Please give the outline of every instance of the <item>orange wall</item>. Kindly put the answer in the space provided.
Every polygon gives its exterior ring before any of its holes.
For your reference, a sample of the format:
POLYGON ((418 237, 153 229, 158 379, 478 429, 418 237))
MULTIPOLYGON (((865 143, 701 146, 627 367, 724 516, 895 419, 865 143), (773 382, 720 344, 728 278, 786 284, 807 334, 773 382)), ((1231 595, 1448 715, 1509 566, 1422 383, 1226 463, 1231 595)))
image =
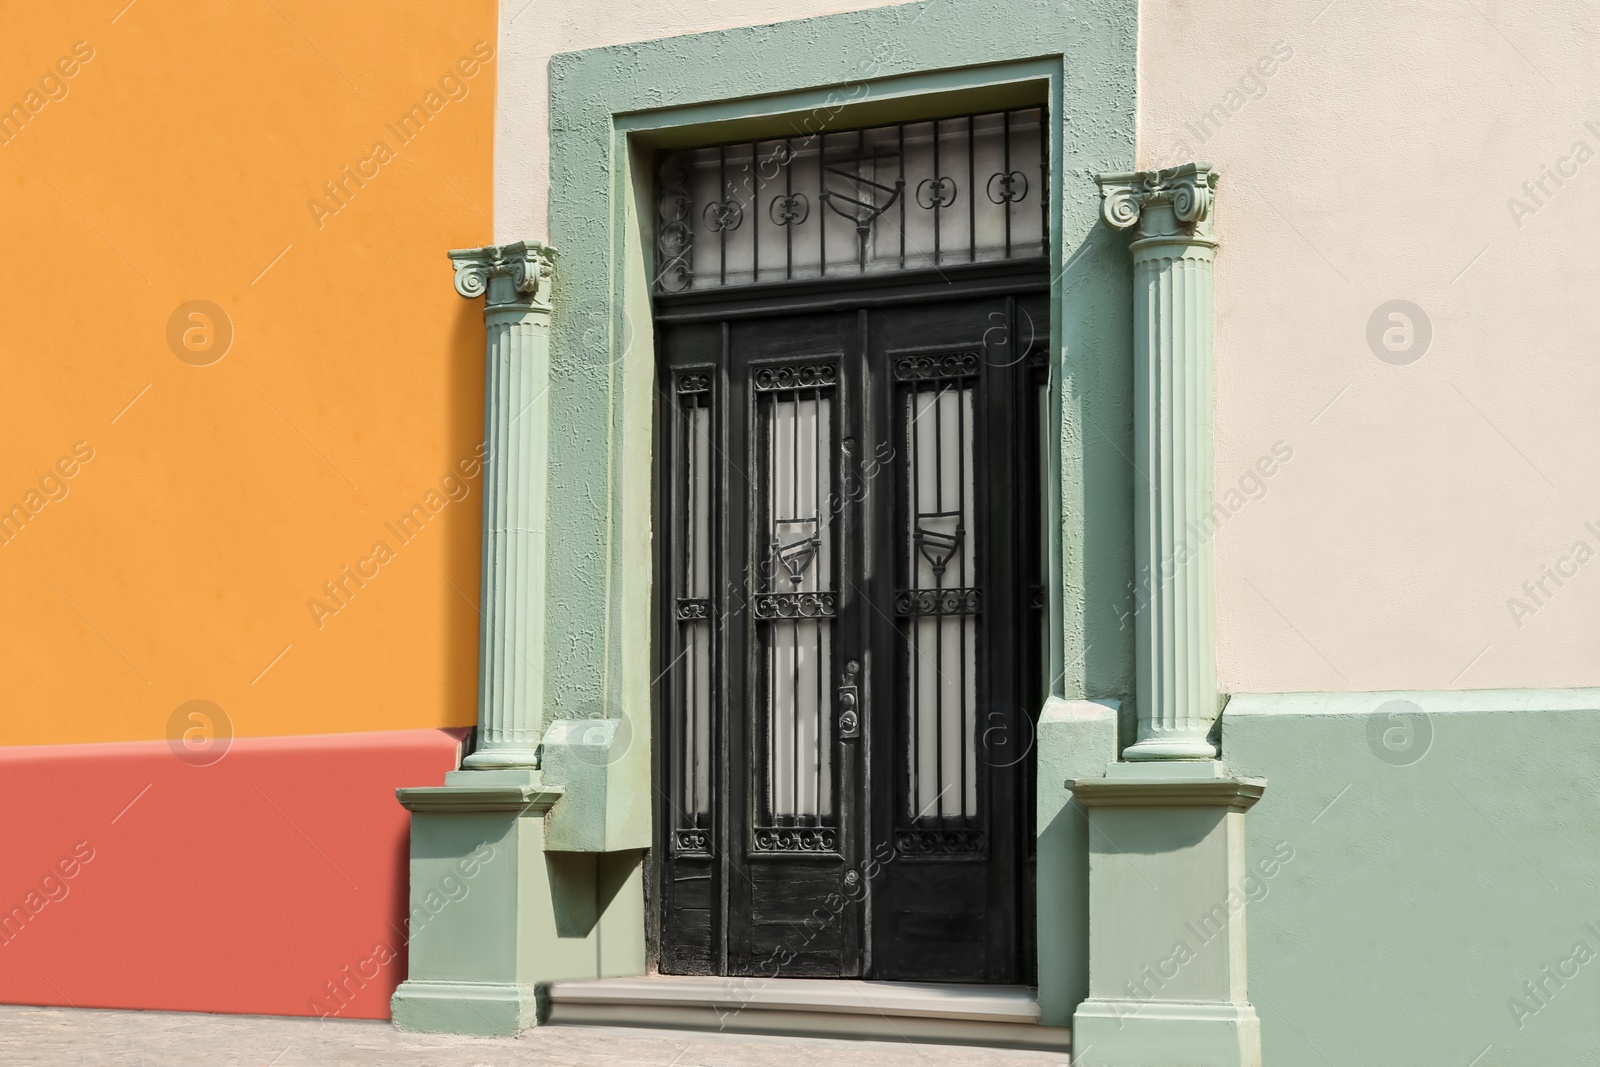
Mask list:
POLYGON ((479 479, 438 487, 482 438, 481 312, 453 293, 445 250, 489 241, 495 63, 474 64, 474 44, 496 44, 494 0, 449 4, 271 2, 197 5, 97 0, 83 5, 14 5, 6 20, 8 59, 0 76, 0 108, 36 106, 19 129, 0 120, 0 322, 0 517, 21 506, 0 535, 0 600, 8 616, 0 663, 6 691, 0 745, 163 738, 179 705, 201 699, 222 707, 238 737, 466 725, 475 721, 479 479), (217 345, 181 360, 168 343, 169 318, 192 299, 216 303, 233 323, 232 345, 216 363, 217 345), (393 555, 339 611, 321 587, 382 542, 393 555), (346 165, 371 175, 337 213, 307 206, 346 165), (408 144, 388 128, 415 104, 438 107, 408 144), (386 526, 417 504, 430 517, 409 545, 386 526), (462 58, 475 75, 439 82, 462 58), (380 140, 393 158, 369 163, 380 140))

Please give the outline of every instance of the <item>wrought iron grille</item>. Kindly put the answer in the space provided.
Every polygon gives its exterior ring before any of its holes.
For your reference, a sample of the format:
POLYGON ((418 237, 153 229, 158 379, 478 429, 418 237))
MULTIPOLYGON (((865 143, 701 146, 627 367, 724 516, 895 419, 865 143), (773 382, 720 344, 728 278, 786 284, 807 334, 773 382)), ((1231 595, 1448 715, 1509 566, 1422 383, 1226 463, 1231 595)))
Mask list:
POLYGON ((753 611, 763 663, 763 792, 761 818, 754 835, 757 851, 834 851, 837 847, 836 829, 833 706, 833 638, 837 603, 833 517, 826 503, 833 495, 833 452, 837 364, 821 361, 756 368, 752 383, 759 432, 759 479, 764 491, 760 514, 762 559, 753 611))
POLYGON ((905 653, 906 677, 903 692, 906 791, 895 846, 901 853, 982 852, 987 846, 981 826, 976 748, 978 692, 978 648, 982 633, 983 599, 974 534, 977 462, 975 423, 980 372, 979 352, 960 348, 903 354, 893 362, 905 449, 900 489, 905 526, 896 603, 905 653))
POLYGON ((709 371, 692 371, 676 375, 674 446, 675 509, 672 520, 679 550, 672 564, 674 639, 670 692, 676 748, 670 797, 674 813, 674 846, 680 852, 705 853, 710 851, 710 818, 712 807, 714 616, 713 600, 712 415, 709 371))
POLYGON ((878 127, 729 144, 673 152, 662 157, 657 195, 655 287, 661 293, 1044 256, 1048 251, 1048 190, 1042 109, 1037 107, 878 127))

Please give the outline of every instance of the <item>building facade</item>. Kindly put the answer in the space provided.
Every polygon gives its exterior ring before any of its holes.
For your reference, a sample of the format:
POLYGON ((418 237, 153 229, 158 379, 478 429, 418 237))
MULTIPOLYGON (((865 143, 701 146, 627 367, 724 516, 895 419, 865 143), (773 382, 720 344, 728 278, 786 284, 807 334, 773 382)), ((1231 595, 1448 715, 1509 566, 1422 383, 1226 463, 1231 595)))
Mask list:
POLYGON ((672 979, 724 978, 721 1008, 781 1027, 773 990, 837 978, 1014 990, 1030 1035, 951 1008, 937 1036, 1068 1047, 1083 1064, 1590 1063, 1600 934, 1600 691, 1587 636, 1600 605, 1583 577, 1600 544, 1581 427, 1599 383, 1582 354, 1597 338, 1575 265, 1600 206, 1586 179, 1600 136, 1595 15, 1566 2, 1519 13, 1437 4, 1192 5, 1068 0, 528 7, 515 1, 439 14, 175 13, 114 5, 79 29, 38 15, 1 145, 18 236, 90 248, 111 275, 85 318, 79 289, 16 272, 8 481, 0 570, 19 613, 1 779, 19 819, 5 881, 0 997, 20 1003, 386 1018, 413 1029, 505 1034, 543 1020, 670 1021, 672 979))

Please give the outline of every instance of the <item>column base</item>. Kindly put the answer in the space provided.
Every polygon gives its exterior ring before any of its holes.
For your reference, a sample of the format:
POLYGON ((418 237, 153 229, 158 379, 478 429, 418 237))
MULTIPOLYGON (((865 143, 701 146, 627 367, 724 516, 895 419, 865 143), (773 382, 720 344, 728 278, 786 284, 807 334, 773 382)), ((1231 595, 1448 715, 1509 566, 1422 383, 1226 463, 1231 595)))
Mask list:
POLYGON ((463 759, 462 764, 463 768, 481 770, 516 769, 537 770, 540 764, 539 755, 534 748, 488 748, 474 752, 463 759))
POLYGON ((1215 746, 1203 738, 1148 738, 1137 742, 1123 751, 1123 759, 1128 761, 1187 760, 1216 760, 1217 752, 1215 746))
POLYGON ((457 981, 432 981, 412 979, 402 982, 391 999, 392 1021, 398 1029, 417 1032, 462 1034, 480 1036, 511 1036, 538 1023, 535 989, 532 985, 457 981))
POLYGON ((1145 1000, 1089 999, 1080 1004, 1073 1018, 1074 1067, 1246 1067, 1261 1067, 1260 1021, 1250 1004, 1145 1000))

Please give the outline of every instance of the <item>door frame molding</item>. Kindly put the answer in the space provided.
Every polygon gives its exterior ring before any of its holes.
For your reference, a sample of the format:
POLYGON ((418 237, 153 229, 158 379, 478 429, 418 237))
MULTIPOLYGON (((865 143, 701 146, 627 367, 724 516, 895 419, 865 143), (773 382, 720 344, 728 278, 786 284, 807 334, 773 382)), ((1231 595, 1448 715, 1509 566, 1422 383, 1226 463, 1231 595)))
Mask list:
POLYGON ((546 632, 568 636, 545 650, 545 719, 600 716, 628 720, 633 742, 612 764, 607 823, 635 825, 641 837, 653 837, 652 680, 660 671, 652 645, 655 348, 652 315, 652 157, 657 148, 788 130, 804 133, 1042 102, 1049 108, 1051 377, 1048 464, 1044 480, 1050 570, 1046 585, 1050 695, 1066 699, 1124 698, 1134 690, 1134 637, 1123 621, 1133 574, 1131 453, 1133 414, 1131 276, 1126 249, 1099 221, 1098 173, 1133 169, 1137 12, 1084 0, 996 0, 978 9, 934 1, 561 54, 550 60, 551 228, 563 275, 552 337, 546 632))

